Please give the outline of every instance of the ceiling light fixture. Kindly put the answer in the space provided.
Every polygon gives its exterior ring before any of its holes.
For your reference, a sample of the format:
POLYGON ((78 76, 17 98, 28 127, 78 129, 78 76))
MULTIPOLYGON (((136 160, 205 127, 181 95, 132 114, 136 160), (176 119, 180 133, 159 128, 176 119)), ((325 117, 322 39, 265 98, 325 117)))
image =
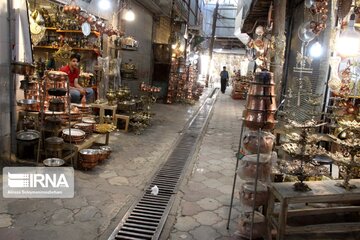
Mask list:
POLYGON ((360 41, 360 34, 359 32, 355 30, 354 26, 355 18, 355 13, 351 14, 350 19, 348 23, 348 25, 345 29, 340 35, 337 41, 336 46, 337 53, 342 57, 354 57, 359 55, 360 41))
POLYGON ((99 0, 98 3, 98 7, 102 10, 108 10, 110 9, 112 5, 110 1, 111 0, 99 0))
POLYGON ((320 57, 323 51, 322 46, 317 40, 310 48, 310 55, 315 58, 316 58, 320 57))
POLYGON ((135 20, 135 15, 131 8, 128 8, 125 13, 123 19, 130 22, 135 20))

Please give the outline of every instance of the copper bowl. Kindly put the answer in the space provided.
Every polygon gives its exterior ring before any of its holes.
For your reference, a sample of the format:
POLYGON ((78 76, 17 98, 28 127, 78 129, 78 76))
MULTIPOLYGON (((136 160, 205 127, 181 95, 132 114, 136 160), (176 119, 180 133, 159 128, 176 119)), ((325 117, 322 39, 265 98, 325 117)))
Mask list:
POLYGON ((60 100, 62 99, 55 98, 50 100, 49 108, 47 108, 51 111, 61 112, 65 111, 65 105, 64 101, 60 100))
POLYGON ((253 110, 247 109, 245 112, 245 120, 247 121, 260 123, 263 122, 275 122, 275 112, 277 111, 269 111, 253 110))
POLYGON ((255 96, 249 95, 247 101, 246 109, 251 110, 271 111, 275 111, 277 109, 276 105, 276 101, 275 96, 255 96))
POLYGON ((106 155, 106 158, 110 158, 109 157, 111 153, 111 147, 107 146, 100 146, 100 150, 104 151, 106 155))
POLYGON ((60 71, 49 71, 48 73, 47 71, 47 76, 50 80, 55 81, 67 81, 68 75, 67 73, 60 71))
POLYGON ((22 99, 17 101, 17 105, 22 107, 24 110, 29 111, 38 111, 40 107, 40 101, 33 99, 22 99))
POLYGON ((272 134, 267 132, 263 132, 263 131, 259 133, 256 131, 250 131, 244 136, 243 141, 243 145, 246 150, 252 153, 257 153, 259 148, 260 153, 271 153, 273 147, 275 136, 272 134))
POLYGON ((259 72, 255 73, 255 75, 254 79, 251 83, 255 84, 270 85, 274 85, 275 83, 275 82, 273 78, 273 73, 266 71, 261 71, 263 72, 259 72))
POLYGON ((87 134, 91 134, 93 132, 94 126, 93 124, 89 123, 77 123, 74 125, 74 129, 75 128, 79 129, 83 131, 87 134))
POLYGON ((83 131, 79 129, 73 128, 66 128, 62 130, 62 137, 64 140, 65 141, 69 142, 73 142, 76 144, 80 143, 85 140, 86 135, 87 134, 83 131))
POLYGON ((45 166, 50 167, 59 167, 65 164, 65 161, 63 159, 57 158, 48 158, 44 160, 43 163, 45 166))
POLYGON ((275 86, 273 85, 265 85, 251 84, 249 88, 248 93, 249 95, 260 96, 275 96, 275 86))

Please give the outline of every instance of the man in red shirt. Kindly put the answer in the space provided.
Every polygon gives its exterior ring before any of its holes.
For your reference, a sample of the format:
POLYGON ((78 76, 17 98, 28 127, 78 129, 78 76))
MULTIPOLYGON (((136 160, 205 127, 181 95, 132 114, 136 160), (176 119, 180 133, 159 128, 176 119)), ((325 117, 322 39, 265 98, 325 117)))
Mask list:
POLYGON ((80 72, 78 67, 80 60, 80 55, 77 53, 75 53, 70 56, 70 60, 69 64, 60 68, 60 71, 62 71, 68 74, 70 86, 70 90, 71 102, 74 103, 80 103, 81 101, 82 96, 86 95, 86 102, 89 103, 93 101, 94 92, 92 88, 83 88, 78 82, 79 74, 80 72))

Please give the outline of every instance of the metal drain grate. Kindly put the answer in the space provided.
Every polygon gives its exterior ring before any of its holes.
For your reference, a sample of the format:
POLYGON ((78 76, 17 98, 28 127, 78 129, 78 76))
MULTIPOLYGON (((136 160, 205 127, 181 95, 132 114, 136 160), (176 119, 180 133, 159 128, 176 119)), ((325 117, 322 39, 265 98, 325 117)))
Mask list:
POLYGON ((196 148, 196 144, 207 121, 216 98, 208 98, 198 112, 198 113, 192 120, 189 126, 162 167, 155 175, 151 183, 144 194, 138 202, 129 210, 108 240, 151 240, 158 239, 160 235, 171 207, 174 200, 174 196, 181 181, 184 169, 188 161, 192 156, 196 148), (159 189, 158 195, 151 195, 151 188, 156 185, 159 189))

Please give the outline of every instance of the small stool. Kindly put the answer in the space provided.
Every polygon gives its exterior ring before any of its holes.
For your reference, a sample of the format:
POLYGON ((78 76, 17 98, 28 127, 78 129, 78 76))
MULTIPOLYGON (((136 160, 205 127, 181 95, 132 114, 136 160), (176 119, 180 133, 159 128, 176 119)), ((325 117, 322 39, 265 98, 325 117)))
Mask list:
POLYGON ((129 116, 124 115, 116 114, 113 121, 113 123, 117 128, 118 120, 119 119, 124 120, 125 122, 125 128, 123 129, 126 133, 128 130, 129 120, 130 120, 129 116))
POLYGON ((117 105, 109 105, 106 103, 103 104, 91 104, 91 107, 94 108, 99 108, 99 110, 100 124, 104 123, 105 110, 111 110, 112 112, 112 118, 114 121, 117 108, 117 105))

